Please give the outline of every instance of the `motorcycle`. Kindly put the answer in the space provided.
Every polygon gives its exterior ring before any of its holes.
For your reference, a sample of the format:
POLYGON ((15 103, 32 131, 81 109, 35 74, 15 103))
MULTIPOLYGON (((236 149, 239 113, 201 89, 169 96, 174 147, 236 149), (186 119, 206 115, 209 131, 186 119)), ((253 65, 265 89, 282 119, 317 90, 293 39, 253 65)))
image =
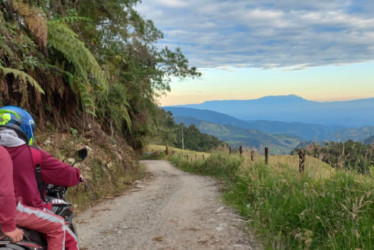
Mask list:
MULTIPOLYGON (((72 209, 72 203, 66 200, 67 187, 56 186, 51 184, 46 184, 46 202, 52 204, 52 212, 64 218, 66 223, 74 234, 77 235, 77 232, 73 223, 73 219, 74 213, 72 209)), ((41 233, 36 231, 25 228, 21 228, 24 232, 24 236, 22 241, 16 243, 12 243, 10 238, 6 237, 0 238, 0 250, 47 250, 47 242, 41 233)), ((74 161, 71 166, 75 166, 75 163, 83 161, 87 156, 88 152, 86 148, 83 148, 75 153, 73 157, 74 161)))

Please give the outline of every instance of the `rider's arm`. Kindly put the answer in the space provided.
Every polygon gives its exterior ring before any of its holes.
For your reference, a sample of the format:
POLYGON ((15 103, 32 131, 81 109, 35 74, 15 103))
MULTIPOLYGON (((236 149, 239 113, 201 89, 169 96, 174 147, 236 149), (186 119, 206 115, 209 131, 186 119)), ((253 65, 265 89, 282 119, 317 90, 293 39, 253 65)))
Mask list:
POLYGON ((0 145, 0 222, 1 228, 3 232, 10 232, 16 229, 15 221, 16 203, 14 194, 13 175, 13 166, 12 161, 7 151, 0 145))
POLYGON ((42 178, 44 182, 49 184, 53 184, 57 186, 73 186, 79 183, 81 175, 80 170, 60 161, 52 156, 48 153, 40 149, 42 161, 41 164, 41 172, 42 178))

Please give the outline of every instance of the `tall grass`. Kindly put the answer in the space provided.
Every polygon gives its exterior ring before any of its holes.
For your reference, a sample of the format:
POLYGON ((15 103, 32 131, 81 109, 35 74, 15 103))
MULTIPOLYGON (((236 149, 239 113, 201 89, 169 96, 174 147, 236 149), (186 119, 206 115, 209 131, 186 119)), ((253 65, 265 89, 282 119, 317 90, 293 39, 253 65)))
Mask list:
POLYGON ((189 160, 189 159, 177 154, 171 156, 169 159, 173 164, 186 171, 187 171, 203 175, 207 175, 214 176, 219 178, 231 180, 235 180, 238 175, 238 171, 243 161, 239 156, 229 156, 223 153, 216 153, 204 160, 200 158, 197 160, 189 160))
POLYGON ((232 156, 219 155, 214 155, 204 162, 184 163, 171 159, 176 166, 182 164, 184 169, 220 177, 226 179, 227 191, 224 195, 225 201, 239 210, 242 215, 249 221, 249 225, 269 249, 374 249, 374 210, 373 197, 374 183, 370 177, 362 176, 352 172, 342 171, 328 171, 322 163, 320 167, 317 162, 305 173, 301 175, 293 165, 274 159, 267 165, 261 161, 254 164, 249 164, 232 156), (318 174, 319 169, 323 174, 318 174))

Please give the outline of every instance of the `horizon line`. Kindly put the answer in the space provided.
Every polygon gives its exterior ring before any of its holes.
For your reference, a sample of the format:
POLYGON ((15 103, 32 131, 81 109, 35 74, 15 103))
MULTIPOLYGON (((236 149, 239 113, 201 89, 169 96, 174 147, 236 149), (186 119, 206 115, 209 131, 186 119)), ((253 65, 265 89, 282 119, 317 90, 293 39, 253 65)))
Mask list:
POLYGON ((294 94, 289 94, 287 95, 268 95, 257 98, 249 99, 216 99, 208 100, 198 103, 187 103, 183 104, 165 105, 160 105, 159 107, 179 106, 188 105, 198 105, 203 104, 207 102, 235 101, 250 101, 257 100, 269 97, 289 97, 291 96, 300 98, 307 101, 323 103, 340 102, 346 102, 362 100, 366 100, 373 99, 374 97, 361 98, 349 99, 325 100, 327 101, 317 100, 315 100, 307 99, 301 96, 294 94))

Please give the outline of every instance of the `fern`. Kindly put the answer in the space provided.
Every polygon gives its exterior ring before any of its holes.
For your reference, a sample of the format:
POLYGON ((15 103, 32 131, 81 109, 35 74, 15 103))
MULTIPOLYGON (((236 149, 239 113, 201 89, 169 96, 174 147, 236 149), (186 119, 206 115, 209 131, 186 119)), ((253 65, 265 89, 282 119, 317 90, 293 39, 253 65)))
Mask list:
POLYGON ((45 49, 47 44, 47 36, 48 32, 47 23, 47 18, 44 12, 40 9, 23 2, 22 0, 13 0, 11 3, 14 10, 18 12, 20 16, 22 16, 27 27, 34 36, 39 46, 45 49))
POLYGON ((126 88, 123 84, 119 83, 112 83, 111 82, 108 95, 102 92, 96 92, 96 98, 95 100, 97 104, 98 108, 99 117, 103 118, 103 122, 107 123, 108 127, 112 125, 110 124, 114 124, 116 128, 121 132, 124 128, 125 125, 127 130, 132 134, 132 122, 128 109, 129 111, 131 107, 126 98, 126 88))
POLYGON ((105 75, 92 53, 88 50, 83 42, 79 39, 77 34, 64 23, 59 21, 48 21, 48 29, 49 33, 48 42, 53 48, 63 54, 65 59, 74 66, 76 72, 73 72, 73 77, 69 74, 70 82, 70 86, 74 91, 78 90, 82 103, 82 104, 88 113, 94 113, 95 107, 92 96, 91 95, 89 86, 99 87, 106 93, 108 89, 108 83, 105 75), (75 83, 76 89, 72 85, 71 83, 75 83))
POLYGON ((78 86, 81 102, 84 107, 86 112, 92 114, 90 115, 96 116, 95 111, 95 106, 92 95, 91 94, 89 90, 88 92, 88 86, 81 81, 78 80, 77 83, 77 88, 78 86))
MULTIPOLYGON (((10 47, 6 44, 5 39, 5 37, 0 34, 0 57, 4 56, 5 55, 11 57, 11 58, 14 57, 14 54, 10 47)), ((1 33, 1 29, 0 31, 1 33)))
POLYGON ((12 50, 7 43, 7 39, 11 39, 10 38, 7 25, 4 19, 2 11, 0 11, 0 58, 6 55, 12 58, 14 57, 14 54, 12 50))
POLYGON ((45 94, 44 91, 37 81, 31 76, 28 74, 22 71, 15 69, 11 68, 7 68, 3 67, 0 64, 0 69, 4 74, 5 75, 9 74, 13 74, 15 78, 16 78, 20 79, 23 83, 27 84, 27 81, 31 85, 38 91, 43 94, 45 94))
POLYGON ((116 126, 118 129, 122 129, 122 121, 125 121, 127 128, 131 134, 132 132, 132 123, 129 112, 127 111, 130 109, 130 105, 126 99, 126 88, 121 84, 114 84, 112 87, 112 93, 109 97, 110 101, 109 105, 112 110, 112 116, 115 120, 116 126), (115 110, 118 109, 118 111, 115 110))

